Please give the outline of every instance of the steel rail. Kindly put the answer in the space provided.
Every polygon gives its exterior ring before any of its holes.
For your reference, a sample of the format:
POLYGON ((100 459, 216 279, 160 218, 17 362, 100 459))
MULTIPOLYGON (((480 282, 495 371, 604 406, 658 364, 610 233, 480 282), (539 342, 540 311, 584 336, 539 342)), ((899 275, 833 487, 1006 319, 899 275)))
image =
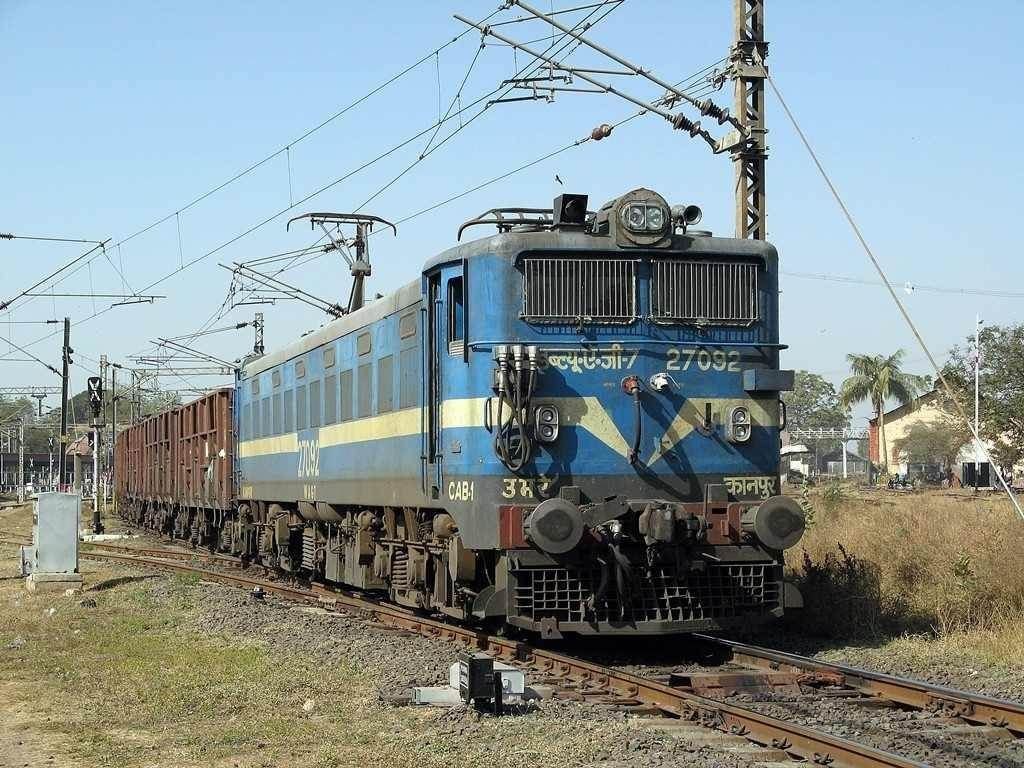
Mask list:
POLYGON ((382 623, 429 637, 488 652, 498 658, 530 667, 536 672, 582 688, 588 693, 618 697, 622 703, 643 703, 654 707, 668 715, 742 737, 764 747, 782 750, 799 759, 823 765, 844 766, 851 768, 926 768, 923 763, 773 717, 739 706, 696 695, 661 683, 480 631, 430 619, 400 608, 353 596, 343 591, 319 585, 308 588, 198 568, 183 562, 111 552, 83 552, 83 557, 105 559, 175 571, 196 573, 205 579, 247 588, 259 587, 264 591, 302 602, 330 602, 371 614, 382 623))
POLYGON ((731 659, 741 664, 763 669, 822 672, 838 676, 842 685, 867 695, 878 697, 914 708, 938 712, 957 717, 974 724, 1004 727, 1018 735, 1024 735, 1024 704, 950 688, 912 679, 902 678, 886 674, 704 635, 694 635, 698 640, 731 653, 731 659))
POLYGON ((242 563, 237 558, 204 550, 191 550, 124 546, 102 542, 81 541, 83 549, 82 554, 88 554, 87 547, 114 553, 161 558, 184 560, 203 560, 236 567, 242 567, 242 563))

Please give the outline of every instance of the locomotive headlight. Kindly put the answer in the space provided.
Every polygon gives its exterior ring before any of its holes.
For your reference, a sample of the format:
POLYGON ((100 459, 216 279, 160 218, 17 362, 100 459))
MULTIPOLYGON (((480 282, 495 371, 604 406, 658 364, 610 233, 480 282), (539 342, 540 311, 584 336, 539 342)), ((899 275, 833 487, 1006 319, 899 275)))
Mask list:
POLYGON ((646 206, 646 229, 649 231, 659 231, 664 227, 665 219, 665 211, 659 206, 646 206))
POLYGON ((751 432, 751 425, 750 414, 748 408, 744 406, 736 406, 731 410, 729 420, 729 440, 732 442, 744 442, 749 439, 751 432))
POLYGON ((553 442, 557 439, 559 431, 559 413, 557 409, 554 405, 539 405, 536 409, 534 415, 534 432, 537 440, 544 443, 549 443, 553 442))
POLYGON ((631 204, 622 208, 621 216, 624 225, 629 229, 635 231, 644 231, 646 224, 646 206, 642 204, 631 204))

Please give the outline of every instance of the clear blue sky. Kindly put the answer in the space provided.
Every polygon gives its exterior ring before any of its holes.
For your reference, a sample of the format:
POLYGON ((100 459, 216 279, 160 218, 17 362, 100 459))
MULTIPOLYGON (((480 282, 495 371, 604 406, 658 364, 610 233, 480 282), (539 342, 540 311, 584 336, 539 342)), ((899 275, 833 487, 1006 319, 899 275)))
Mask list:
MULTIPOLYGON (((82 3, 0 0, 0 60, 5 82, 0 136, 0 231, 120 240, 272 153, 460 31, 453 12, 481 19, 497 2, 271 3, 82 3)), ((1024 291, 1024 266, 1015 239, 1023 164, 1006 140, 1023 118, 1015 57, 1024 4, 991 0, 964 11, 962 4, 911 2, 824 3, 769 0, 766 19, 772 72, 894 282, 1024 291)), ((718 233, 732 233, 732 164, 651 115, 625 125, 604 142, 587 144, 399 227, 399 237, 375 238, 373 290, 386 291, 411 279, 425 259, 453 243, 458 223, 494 205, 544 206, 560 191, 586 192, 596 204, 638 185, 653 187, 674 202, 696 202, 705 209, 704 225, 718 233)), ((560 94, 555 103, 505 104, 490 109, 373 202, 369 210, 394 220, 536 158, 633 111, 613 96, 560 94)), ((881 353, 905 346, 912 371, 926 373, 925 361, 881 288, 784 277, 782 301, 785 366, 811 369, 841 381, 847 352, 881 353)), ((205 323, 223 302, 229 279, 217 265, 308 245, 316 238, 307 228, 285 233, 283 216, 151 290, 170 297, 150 305, 117 308, 74 328, 73 343, 86 367, 103 352, 115 361, 148 348, 151 338, 187 333, 205 323)), ((768 222, 785 270, 873 278, 868 264, 773 97, 769 96, 768 222)), ((437 70, 430 62, 291 149, 292 196, 298 199, 434 122, 438 112, 437 70)), ((592 31, 592 37, 674 82, 723 57, 730 41, 731 1, 629 0, 592 31)), ((180 216, 182 258, 193 260, 289 204, 288 169, 284 154, 180 216)), ((917 293, 906 302, 939 354, 971 331, 977 311, 989 322, 1020 322, 1023 299, 917 293)), ((133 288, 139 290, 180 264, 176 218, 108 253, 133 288)), ((421 139, 294 210, 352 210, 416 158, 426 139, 421 139)), ((80 251, 78 246, 0 241, 5 299, 80 251)), ((0 316, 0 333, 26 345, 48 328, 10 322, 69 316, 78 321, 94 313, 93 301, 39 299, 0 316)), ((266 308, 268 347, 281 344, 324 320, 314 309, 290 302, 266 308)), ((345 300, 348 270, 329 254, 287 278, 317 294, 345 300)), ((462 91, 467 100, 489 90, 513 71, 510 49, 487 46, 462 91)), ((474 33, 438 56, 443 107, 451 100, 478 46, 474 33)), ((56 290, 116 292, 124 287, 109 261, 99 258, 56 290)), ((55 378, 37 364, 0 361, 3 384, 49 383, 55 378)), ((251 344, 248 330, 203 340, 204 350, 233 359, 251 344)), ((47 362, 59 363, 57 337, 30 347, 47 362)), ((538 37, 546 31, 536 24, 502 28, 518 39, 538 37)), ((658 91, 626 78, 622 87, 650 99, 658 91)), ((250 318, 252 306, 229 313, 219 324, 250 318)), ((597 63, 597 57, 580 50, 572 61, 597 63)), ((731 106, 729 86, 714 97, 731 106)), ((76 390, 88 372, 78 368, 76 390)))

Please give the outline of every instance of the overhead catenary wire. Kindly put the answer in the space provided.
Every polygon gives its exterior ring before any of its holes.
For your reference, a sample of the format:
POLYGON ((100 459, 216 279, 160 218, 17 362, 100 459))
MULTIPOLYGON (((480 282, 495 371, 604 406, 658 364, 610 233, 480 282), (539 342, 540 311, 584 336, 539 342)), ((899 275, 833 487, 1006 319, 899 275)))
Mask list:
MULTIPOLYGON (((470 191, 474 191, 488 184, 494 183, 502 178, 507 178, 507 176, 518 171, 532 166, 554 155, 561 151, 565 151, 573 146, 578 146, 580 142, 574 142, 572 144, 548 154, 539 158, 535 161, 523 165, 518 168, 487 181, 480 185, 476 185, 473 189, 464 193, 451 197, 447 200, 429 207, 428 209, 424 209, 409 216, 404 220, 417 216, 422 215, 430 210, 433 210, 440 206, 460 197, 470 193, 470 191)), ((171 277, 181 271, 182 271, 206 256, 213 252, 209 252, 195 259, 191 260, 188 264, 182 263, 180 264, 178 269, 173 271, 151 284, 153 286, 158 284, 171 277)), ((247 231, 242 233, 226 243, 217 248, 222 248, 241 237, 257 228, 268 221, 266 220, 247 231)), ((458 113, 461 119, 461 113, 466 111, 475 104, 479 102, 479 100, 473 104, 468 105, 464 108, 460 109, 458 113)), ((76 323, 76 325, 83 323, 92 318, 90 317, 76 323)), ((104 310, 100 312, 94 313, 93 317, 97 316, 108 310, 104 310)), ((595 4, 594 8, 595 7, 601 7, 607 3, 602 3, 600 4, 595 4)), ((304 251, 300 251, 297 255, 300 257, 304 255, 304 251)), ((327 187, 325 187, 312 194, 317 194, 321 191, 327 187)), ((336 183, 341 180, 337 180, 331 184, 336 183)), ((468 123, 462 123, 463 127, 468 123)), ((615 5, 618 5, 618 2, 615 2, 615 5)), ((122 240, 120 244, 124 242, 127 242, 122 240)), ((644 114, 642 112, 637 114, 644 114)), ((299 201, 300 203, 304 201, 299 201)), ((460 101, 461 104, 461 98, 460 101)))
MULTIPOLYGON (((404 176, 426 157, 467 126, 491 105, 488 104, 468 121, 464 122, 460 119, 459 127, 437 145, 430 147, 440 127, 450 116, 452 107, 457 102, 460 106, 459 115, 464 109, 461 105, 461 93, 483 47, 482 43, 468 68, 447 112, 441 116, 437 128, 432 135, 427 147, 416 160, 379 189, 356 209, 361 210, 404 176)), ((296 260, 306 253, 300 251, 296 256, 290 259, 289 263, 274 273, 273 278, 289 269, 306 264, 319 257, 330 248, 330 244, 322 247, 322 251, 306 258, 296 265, 296 260)), ((597 9, 610 5, 609 9, 598 21, 606 17, 622 0, 604 0, 589 7, 597 9)), ((465 108, 468 109, 501 89, 501 85, 465 108)), ((535 59, 520 70, 518 74, 532 67, 536 70, 539 60, 535 59)), ((228 302, 226 299, 219 312, 215 313, 216 318, 222 317, 224 308, 228 302)), ((585 23, 595 11, 593 11, 576 24, 585 23)), ((317 246, 324 237, 320 237, 315 245, 303 250, 307 252, 317 246)), ((249 292, 250 296, 258 288, 254 287, 249 292)), ((215 322, 214 317, 207 322, 215 322)), ((254 262, 248 262, 249 266, 254 262)))
POLYGON ((91 254, 98 250, 103 249, 110 240, 109 239, 97 243, 93 248, 78 256, 49 274, 12 298, 6 301, 0 303, 0 310, 6 310, 15 302, 29 292, 33 291, 38 288, 52 278, 80 262, 91 254))
MULTIPOLYGON (((411 72, 468 34, 472 30, 466 29, 456 35, 392 76, 341 108, 312 128, 227 179, 195 197, 185 204, 133 232, 115 243, 119 247, 125 244, 186 211, 261 167, 282 154, 290 152, 290 148, 305 140, 411 72)), ((95 248, 73 260, 28 289, 33 290, 71 267, 93 252, 95 248)), ((21 295, 0 304, 0 311, 4 310, 21 295)), ((489 20, 501 10, 500 7, 486 16, 483 21, 489 20)), ((7 239, 12 239, 19 236, 11 235, 7 239)), ((110 242, 109 238, 101 243, 110 242)), ((96 241, 82 241, 91 243, 96 241)))
MULTIPOLYGON (((626 1, 624 0, 604 0, 602 1, 561 9, 547 13, 550 16, 557 16, 600 7, 612 3, 618 5, 626 1)), ((508 25, 525 22, 531 22, 537 19, 532 16, 522 16, 515 18, 497 22, 490 25, 495 27, 508 25)), ((533 42, 540 42, 544 40, 553 40, 554 35, 546 35, 533 42)))
POLYGON ((55 367, 44 361, 10 339, 5 337, 0 337, 0 341, 2 341, 21 352, 59 376, 63 375, 55 367))
POLYGON ((23 240, 38 241, 57 242, 87 244, 101 244, 102 241, 87 239, 68 238, 52 236, 24 235, 17 235, 10 233, 0 233, 0 239, 13 240, 23 240))
MULTIPOLYGON (((304 203, 369 166, 392 154, 413 141, 421 137, 433 129, 433 124, 390 149, 354 169, 343 176, 323 186, 278 212, 261 221, 213 249, 184 263, 180 264, 178 268, 159 278, 142 289, 142 291, 147 291, 188 268, 228 246, 256 230, 295 207, 304 203)), ((150 226, 134 233, 128 237, 119 241, 117 244, 119 246, 157 225, 166 221, 193 205, 234 180, 234 178, 217 188, 202 196, 191 203, 183 207, 174 213, 169 214, 160 221, 154 223, 150 226)), ((460 109, 454 114, 448 116, 443 122, 452 119, 456 116, 460 117, 460 128, 465 126, 461 124, 461 115, 495 92, 491 92, 462 107, 460 102, 460 109)), ((412 65, 401 73, 387 82, 383 87, 392 82, 403 74, 409 71, 430 58, 433 54, 433 52, 427 56, 420 59, 416 64, 412 65)), ((85 318, 75 324, 79 325, 103 314, 113 307, 108 307, 85 318)), ((435 50, 440 50, 459 39, 470 30, 465 30, 443 46, 435 50)), ((330 121, 330 118, 319 126, 303 135, 304 138, 330 121)), ((39 343, 55 334, 50 334, 30 343, 29 345, 39 343)), ((487 21, 497 13, 497 10, 488 15, 483 21, 487 21)), ((250 170, 254 169, 259 164, 255 164, 250 170)), ((615 3, 618 0, 610 0, 615 3)), ((297 143, 297 141, 293 141, 292 144, 297 143)), ((279 150, 276 154, 281 154, 279 150)), ((368 96, 363 98, 364 101, 368 96)), ((357 100, 354 104, 361 100, 357 100)))
POLYGON ((521 51, 544 61, 556 69, 570 73, 582 80, 604 91, 615 95, 660 116, 672 124, 674 128, 687 130, 691 136, 699 136, 714 150, 718 144, 712 135, 699 124, 689 120, 682 113, 674 114, 658 105, 659 100, 649 103, 627 93, 612 85, 596 79, 585 73, 583 69, 568 67, 556 60, 502 35, 491 28, 455 13, 456 19, 480 30, 486 35, 490 35, 511 45, 515 45, 521 51))
POLYGON ((612 51, 590 40, 570 29, 552 16, 543 13, 522 0, 509 0, 528 13, 558 29, 595 51, 619 64, 635 74, 665 89, 666 93, 689 103, 704 115, 714 117, 721 123, 728 122, 740 132, 745 134, 746 128, 740 120, 728 114, 728 111, 718 107, 709 101, 698 101, 667 81, 636 65, 612 51))
MULTIPOLYGON (((140 293, 146 292, 217 253, 283 215, 294 208, 305 203, 392 154, 427 134, 434 127, 433 123, 369 160, 364 162, 332 181, 327 183, 288 206, 273 213, 213 248, 191 259, 140 289, 140 293)), ((103 315, 114 307, 107 307, 74 323, 76 327, 103 315)), ((456 113, 449 116, 448 120, 454 119, 457 115, 472 108, 487 97, 483 96, 475 101, 466 105, 456 113)), ((31 346, 50 338, 56 333, 52 333, 28 343, 31 346)))
MULTIPOLYGON (((890 282, 880 262, 869 245, 852 215, 779 90, 772 76, 766 73, 766 80, 799 138, 852 230, 855 236, 877 273, 904 320, 930 363, 950 400, 973 437, 976 448, 982 452, 989 464, 994 465, 988 449, 982 441, 971 419, 960 402, 909 313, 890 282)), ((1016 496, 998 470, 995 474, 1017 513, 1024 521, 1024 512, 1016 496)))
MULTIPOLYGON (((308 138, 400 79, 462 38, 470 30, 465 30, 454 37, 433 49, 428 53, 346 105, 316 125, 269 154, 245 168, 228 179, 196 197, 176 210, 125 237, 118 244, 126 243, 168 220, 174 216, 189 209, 265 164, 308 138)), ((499 8, 485 18, 490 19, 499 12, 499 8)))
MULTIPOLYGON (((192 260, 158 279, 142 290, 148 290, 163 282, 196 263, 257 229, 288 210, 304 202, 347 178, 355 173, 423 135, 434 127, 430 126, 419 133, 395 147, 309 195, 288 208, 271 216, 209 252, 192 260)), ((400 219, 399 223, 419 217, 514 174, 523 171, 574 147, 589 141, 590 137, 585 138, 564 146, 504 173, 400 219)), ((677 87, 683 83, 692 82, 702 74, 722 62, 718 61, 709 65, 676 83, 677 87)), ((647 110, 643 109, 618 122, 616 126, 623 124, 645 114, 647 110)), ((106 313, 109 307, 73 324, 77 326, 106 313)), ((476 101, 461 108, 456 114, 458 115, 488 97, 485 95, 476 101)), ((28 343, 32 346, 53 337, 56 333, 52 333, 28 343)), ((223 316, 218 310, 214 312, 207 324, 223 316)), ((298 255, 294 258, 299 258, 308 249, 298 249, 298 255)), ((286 265, 273 274, 279 274, 290 267, 286 265)), ((455 114, 448 118, 453 119, 455 114)), ((227 298, 224 304, 229 303, 227 298)), ((322 236, 317 242, 322 241, 322 236)))
MULTIPOLYGON (((896 286, 912 292, 918 291, 945 294, 952 294, 972 296, 985 296, 1003 298, 1024 299, 1024 292, 1016 291, 1006 291, 994 289, 925 285, 912 282, 908 282, 902 286, 896 286)), ((867 286, 885 286, 881 281, 822 273, 813 273, 782 270, 780 273, 785 276, 798 278, 867 286)))
MULTIPOLYGON (((467 126, 489 108, 491 104, 486 104, 485 107, 478 112, 469 120, 465 122, 460 121, 459 127, 446 137, 438 144, 430 147, 408 166, 364 201, 356 210, 360 210, 370 203, 414 168, 420 162, 427 156, 438 149, 446 142, 467 126)), ((576 26, 581 26, 587 22, 600 8, 608 7, 603 15, 594 22, 588 25, 588 29, 603 20, 613 10, 621 4, 622 0, 603 0, 603 2, 593 4, 586 7, 595 9, 581 19, 576 22, 576 26)), ((476 60, 476 55, 474 59, 469 68, 459 88, 452 101, 453 104, 458 103, 460 104, 459 114, 493 95, 504 87, 499 86, 465 107, 461 107, 461 92, 476 60)), ((300 254, 289 261, 289 263, 274 273, 275 276, 293 267, 308 263, 321 255, 321 253, 317 253, 296 264, 297 259, 304 254, 300 254)), ((522 73, 531 68, 535 71, 542 66, 542 62, 535 57, 531 61, 518 70, 517 75, 522 73)), ((449 107, 449 112, 445 114, 439 122, 444 122, 450 117, 451 107, 449 107)), ((558 45, 557 43, 552 43, 548 50, 558 45)), ((317 242, 318 243, 324 238, 320 237, 317 242)), ((563 34, 560 39, 567 37, 563 34)), ((564 44, 560 50, 564 50, 564 44)), ((477 51, 478 55, 482 48, 477 51)), ((222 317, 223 313, 217 316, 222 317)), ((567 45, 571 45, 570 41, 567 45)), ((579 43, 575 45, 578 47, 579 43)))
MULTIPOLYGON (((376 191, 356 209, 362 209, 403 177, 433 152, 439 149, 456 135, 508 95, 515 88, 506 81, 467 107, 472 107, 500 91, 497 99, 486 101, 483 107, 464 122, 460 120, 459 127, 435 145, 424 152, 397 175, 376 191)), ((554 48, 559 48, 552 55, 559 55, 573 42, 566 40, 568 33, 563 33, 556 41, 552 39, 550 45, 540 54, 528 51, 533 59, 518 71, 513 79, 517 78, 528 70, 535 72, 543 67, 545 59, 554 48)), ((576 22, 575 27, 591 28, 605 18, 620 5, 621 0, 606 0, 594 6, 588 14, 576 22), (587 23, 599 9, 608 8, 595 22, 587 23)), ((461 90, 465 83, 465 78, 453 102, 461 100, 461 90)), ((565 55, 570 56, 579 46, 578 42, 575 47, 565 55)), ((482 40, 478 53, 483 50, 484 44, 482 40)))

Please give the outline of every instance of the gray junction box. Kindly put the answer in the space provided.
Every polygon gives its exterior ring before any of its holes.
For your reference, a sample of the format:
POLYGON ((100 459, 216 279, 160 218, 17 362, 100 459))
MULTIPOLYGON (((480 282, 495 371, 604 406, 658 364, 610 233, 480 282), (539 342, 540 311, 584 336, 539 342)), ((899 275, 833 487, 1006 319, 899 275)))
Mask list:
POLYGON ((52 583, 56 586, 77 586, 82 582, 78 569, 78 542, 81 508, 81 497, 77 494, 49 492, 38 494, 34 512, 33 545, 22 550, 22 572, 30 576, 29 587, 43 583, 52 583))

